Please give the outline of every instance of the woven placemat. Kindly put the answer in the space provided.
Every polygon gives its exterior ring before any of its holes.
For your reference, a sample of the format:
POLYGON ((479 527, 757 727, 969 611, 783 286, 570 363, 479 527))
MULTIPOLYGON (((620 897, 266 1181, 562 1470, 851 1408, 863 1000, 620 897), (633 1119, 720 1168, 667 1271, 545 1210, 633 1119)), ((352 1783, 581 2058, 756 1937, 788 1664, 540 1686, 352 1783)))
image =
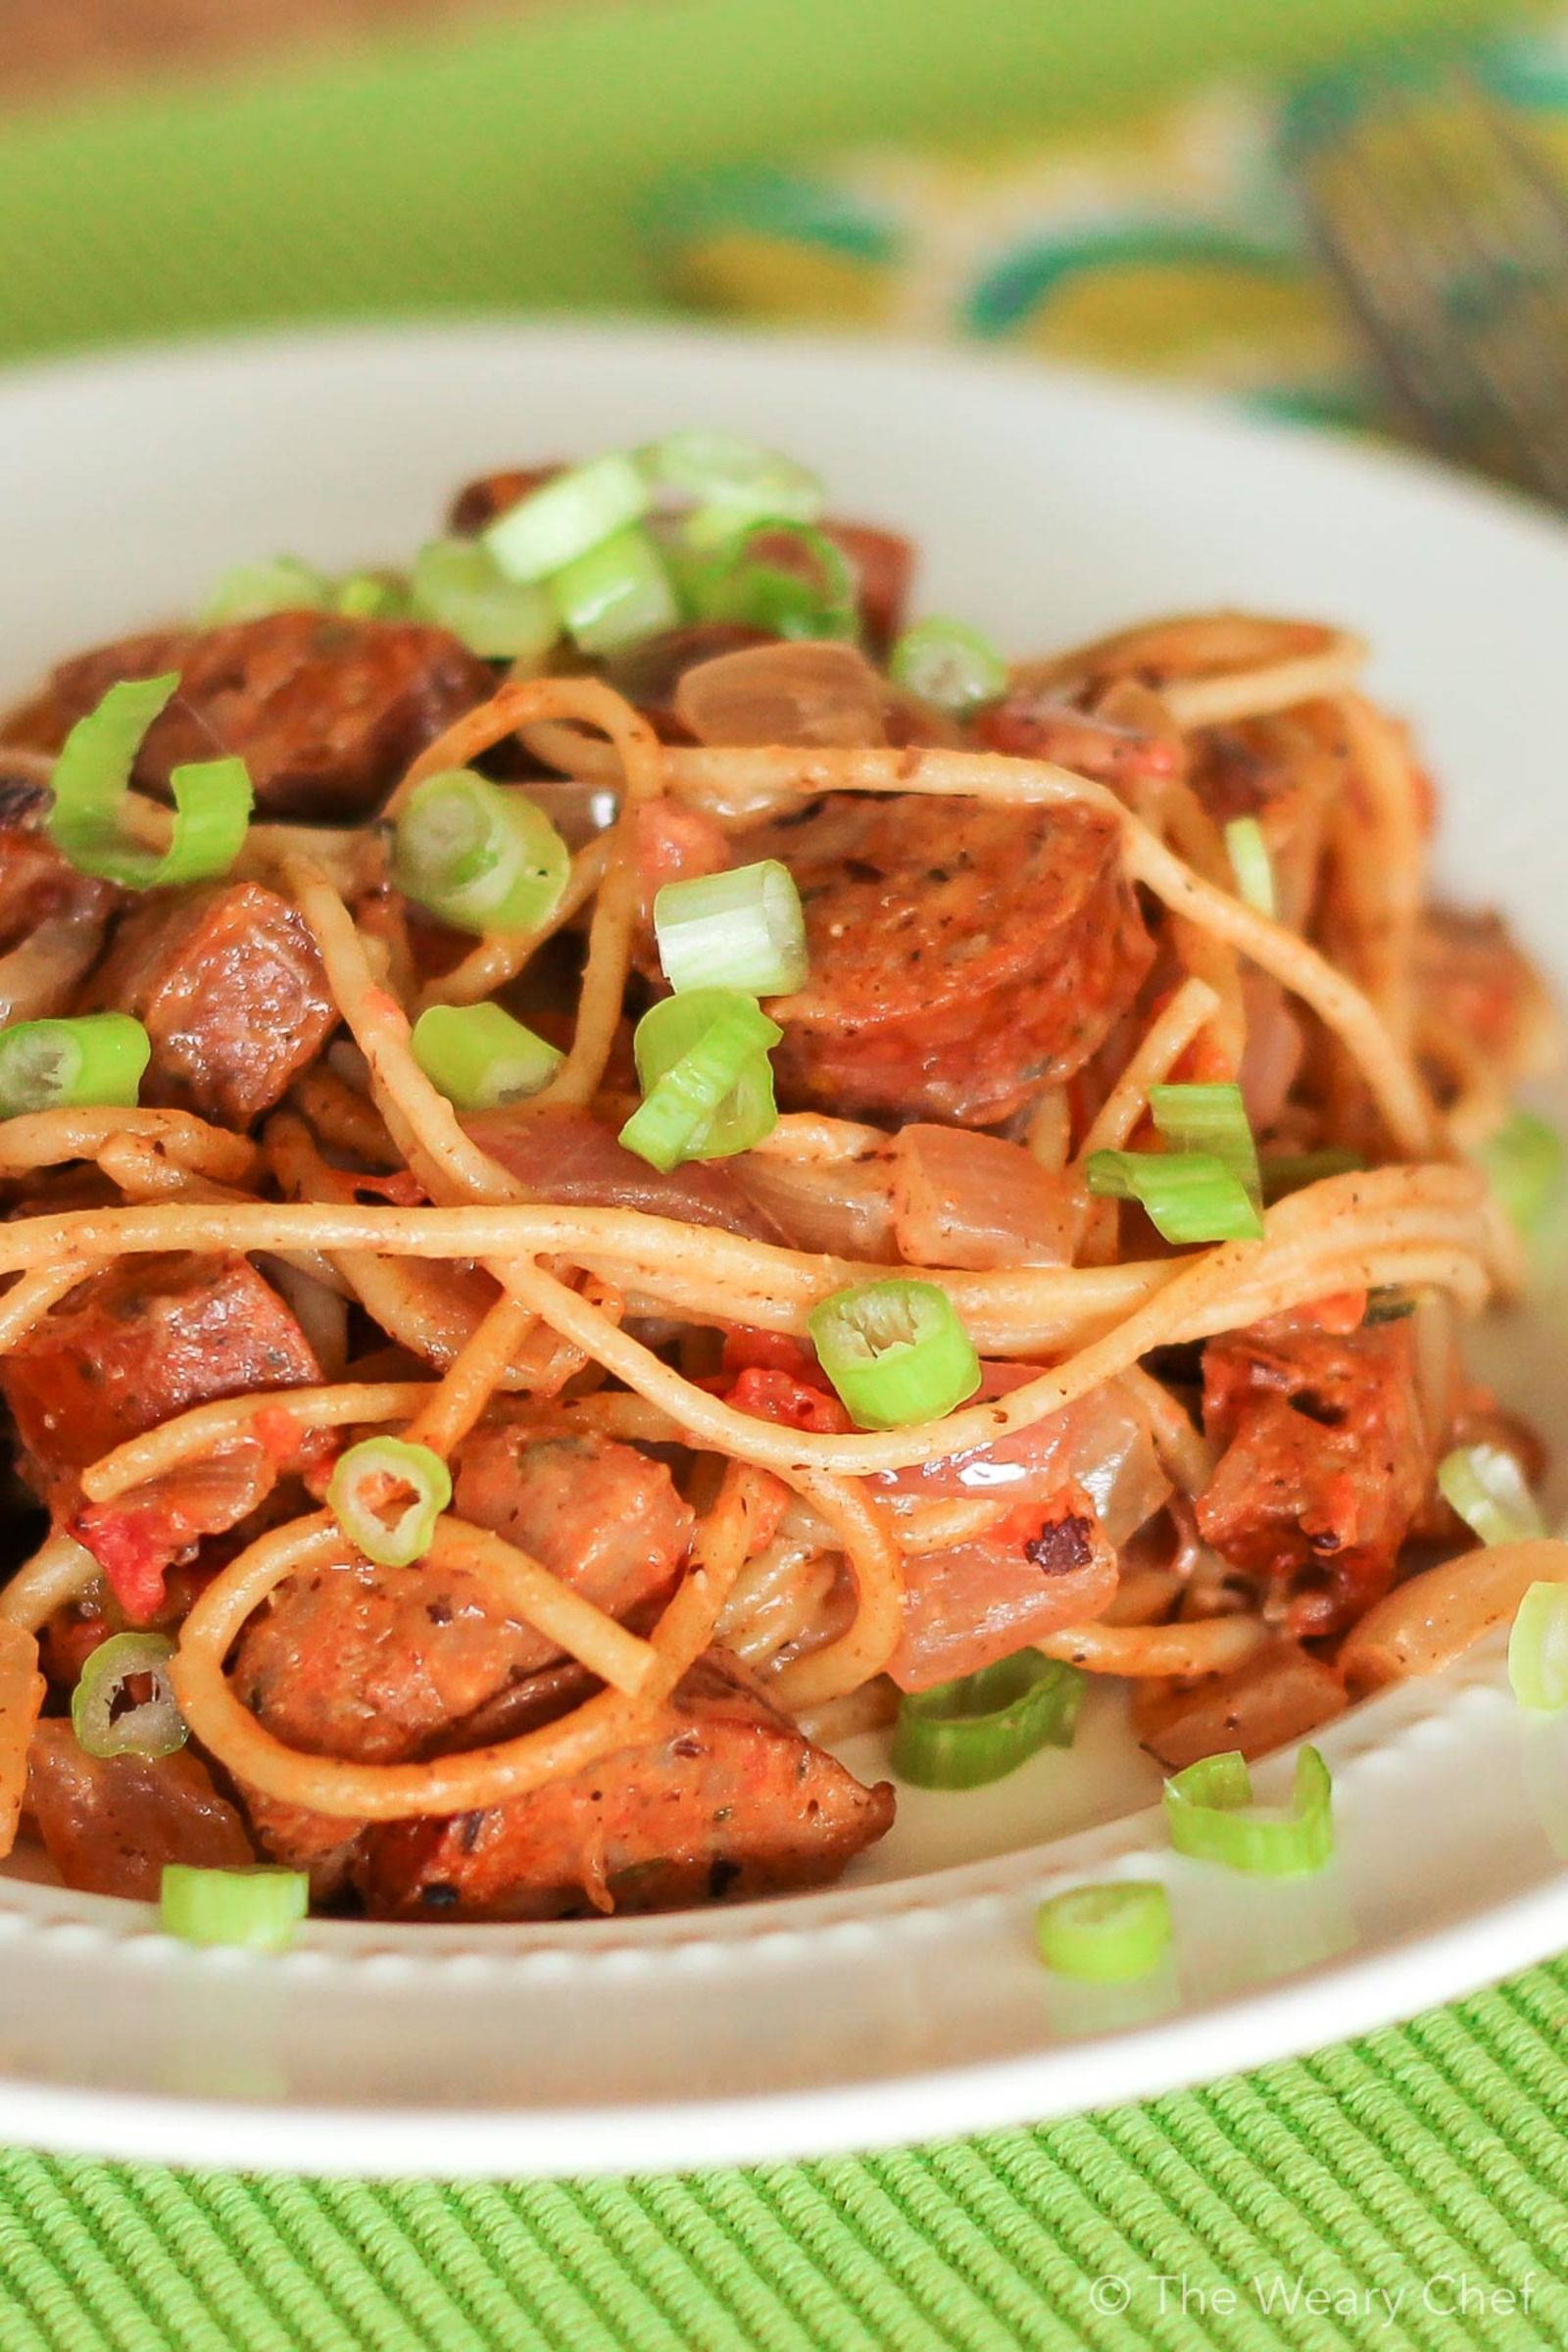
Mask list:
POLYGON ((1568 2151, 1568 1961, 1408 2026, 1185 2094, 1052 2126, 863 2159, 639 2180, 533 2184, 316 2183, 275 2176, 195 2175, 16 2154, 0 2159, 0 2342, 7 2352, 1558 2352, 1568 2340, 1568 2236, 1562 2189, 1568 2151))
MULTIPOLYGON (((1196 2092, 1043 2129, 869 2159, 613 2183, 358 2185, 0 2155, 0 2352, 923 2352, 941 2347, 1251 2352, 1265 2348, 1529 2352, 1567 2345, 1568 1960, 1398 2031, 1196 2092)), ((254 89, 102 106, 9 129, 0 141, 0 356, 269 318, 535 303, 646 302, 656 285, 630 224, 636 193, 679 164, 776 152, 781 134, 845 142, 872 120, 922 132, 1030 122, 1162 87, 1176 69, 1300 65, 1360 30, 1496 17, 1487 0, 989 0, 983 16, 937 0, 646 0, 568 12, 254 89)))

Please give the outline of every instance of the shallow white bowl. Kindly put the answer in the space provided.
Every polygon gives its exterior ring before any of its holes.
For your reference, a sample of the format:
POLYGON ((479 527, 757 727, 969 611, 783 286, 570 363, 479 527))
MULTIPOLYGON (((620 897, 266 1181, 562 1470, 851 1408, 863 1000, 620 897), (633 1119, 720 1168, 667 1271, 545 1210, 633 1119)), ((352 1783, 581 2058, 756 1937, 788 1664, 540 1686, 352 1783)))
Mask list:
MULTIPOLYGON (((1158 1780, 1122 1738, 1113 1697, 1101 1692, 1071 1759, 1050 1755, 993 1791, 904 1799, 897 1831, 839 1890, 729 1912, 540 1928, 385 1928, 316 1922, 283 1958, 195 1952, 161 1936, 147 1908, 0 1880, 0 2107, 8 2139, 180 2162, 428 2175, 619 2170, 798 2155, 965 2132, 1145 2093, 1298 2050, 1448 1997, 1568 1943, 1568 1732, 1527 1730, 1493 1652, 1353 1712, 1322 1740, 1335 1771, 1341 1854, 1323 1880, 1281 1888, 1174 1860, 1151 1805, 1158 1780), (1178 1916, 1179 1971, 1129 1992, 1066 1995, 1032 1957, 1031 1913, 1043 1891, 1107 1870, 1167 1878, 1178 1916)), ((1553 523, 1406 460, 1249 423, 1102 381, 942 354, 632 327, 487 325, 300 334, 25 370, 0 384, 0 504, 6 551, 0 697, 24 690, 53 658, 190 604, 231 561, 286 549, 329 566, 401 558, 430 530, 455 483, 486 466, 641 440, 689 421, 730 426, 784 446, 824 469, 841 510, 909 528, 926 550, 920 604, 964 614, 1022 651, 1159 612, 1232 604, 1348 622, 1376 643, 1375 688, 1416 716, 1446 792, 1442 866, 1470 899, 1507 904, 1534 947, 1564 973, 1563 688, 1568 539, 1553 523)), ((1550 1431, 1568 1427, 1550 1309, 1500 1334, 1500 1358, 1550 1431)), ((1285 1758, 1259 1774, 1265 1791, 1285 1785, 1285 1758)))

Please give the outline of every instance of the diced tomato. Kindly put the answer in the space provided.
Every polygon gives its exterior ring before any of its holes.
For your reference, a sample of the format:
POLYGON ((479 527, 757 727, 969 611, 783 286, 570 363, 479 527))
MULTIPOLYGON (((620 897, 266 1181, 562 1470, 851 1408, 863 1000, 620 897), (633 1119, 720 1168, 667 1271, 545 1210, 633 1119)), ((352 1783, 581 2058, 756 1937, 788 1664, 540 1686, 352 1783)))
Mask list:
POLYGON ((71 1523, 68 1532, 93 1555, 118 1602, 134 1625, 147 1625, 158 1615, 165 1598, 165 1577, 170 1555, 142 1513, 120 1511, 111 1506, 88 1505, 71 1523))

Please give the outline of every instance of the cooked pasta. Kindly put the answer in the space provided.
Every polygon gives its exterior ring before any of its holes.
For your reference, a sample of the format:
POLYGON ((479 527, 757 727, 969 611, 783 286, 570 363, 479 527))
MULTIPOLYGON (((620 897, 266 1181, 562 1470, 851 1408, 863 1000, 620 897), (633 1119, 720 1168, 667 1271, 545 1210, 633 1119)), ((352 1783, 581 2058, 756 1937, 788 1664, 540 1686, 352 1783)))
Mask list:
MULTIPOLYGON (((288 609, 105 648, 62 664, 30 712, 0 828, 0 982, 17 977, 0 1042, 0 1378, 37 1517, 1 1597, 0 1841, 18 1807, 32 1717, 66 1710, 103 1642, 129 1627, 166 1635, 183 1756, 140 1755, 139 1864, 191 1859, 192 1787, 231 1800, 257 1856, 308 1872, 318 1904, 392 1917, 516 1918, 760 1893, 830 1880, 888 1827, 895 1801, 825 1749, 941 1686, 955 1713, 1018 1652, 1135 1686, 1144 1737, 1170 1759, 1309 1730, 1364 1686, 1439 1664, 1501 1613, 1552 1547, 1476 1552, 1409 1579, 1410 1545, 1447 1536, 1436 1469, 1472 1409, 1452 1326, 1521 1281, 1521 1248, 1481 1164, 1543 1040, 1540 986, 1499 929, 1492 959, 1424 895, 1425 788, 1401 729, 1364 697, 1359 643, 1334 627, 1233 613, 1165 620, 1010 668, 969 630, 901 626, 908 550, 885 533, 668 513, 597 540, 590 474, 544 530, 548 474, 464 494, 489 582, 482 652, 388 575, 374 616, 288 609), (242 847, 211 868, 164 799, 172 768, 218 748, 244 762, 252 810, 242 847), (90 783, 118 797, 121 850, 74 863, 73 797, 133 688, 149 710, 130 763, 90 783), (605 574, 603 607, 528 569, 564 513, 605 574), (66 891, 80 897, 74 951, 54 933, 66 891)), ((34 1742, 30 1817, 57 1863, 93 1885, 94 1824, 63 1826, 56 1730, 34 1742)), ((114 1743, 89 1750, 102 1842, 120 1834, 114 1743)))

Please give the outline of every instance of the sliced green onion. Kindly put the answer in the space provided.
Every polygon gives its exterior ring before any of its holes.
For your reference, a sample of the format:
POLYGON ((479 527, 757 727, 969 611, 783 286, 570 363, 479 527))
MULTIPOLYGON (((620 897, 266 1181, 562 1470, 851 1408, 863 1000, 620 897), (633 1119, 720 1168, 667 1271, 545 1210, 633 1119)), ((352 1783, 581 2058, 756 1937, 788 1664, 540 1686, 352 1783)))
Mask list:
POLYGON ((918 1280, 889 1279, 844 1289, 816 1305, 808 1321, 820 1365, 856 1423, 863 1429, 888 1430, 941 1418, 975 1394, 980 1385, 980 1366, 975 1348, 949 1296, 937 1286, 918 1280))
POLYGON ((412 603, 416 615, 448 630, 482 660, 539 659, 557 641, 559 626, 554 604, 543 586, 507 579, 484 543, 471 539, 444 538, 426 544, 415 558, 411 579, 412 603))
POLYGON ((465 1006, 433 1005, 420 1014, 412 1031, 411 1050, 418 1067, 458 1109, 467 1111, 488 1109, 525 1099, 541 1091, 564 1059, 564 1054, 496 1004, 486 1003, 465 1006))
POLYGON ((1539 1539, 1546 1534, 1544 1521, 1527 1486, 1515 1455, 1500 1446, 1480 1444, 1452 1449, 1439 1464, 1437 1482, 1444 1498, 1483 1544, 1491 1545, 1539 1539))
POLYGON ((1047 1745, 1070 1746, 1082 1696, 1083 1677, 1071 1667, 1027 1648, 976 1672, 901 1698, 891 1756, 893 1769, 904 1781, 922 1788, 950 1790, 985 1786, 1009 1774, 1047 1745))
POLYGON ((1511 1221, 1526 1239, 1534 1238, 1563 1185, 1564 1148, 1562 1137, 1546 1121, 1527 1110, 1515 1110, 1478 1151, 1477 1157, 1511 1221))
POLYGON ((1363 1156, 1348 1148, 1327 1148, 1318 1151, 1297 1154, 1269 1154, 1260 1161, 1263 1200, 1270 1205, 1291 1194, 1332 1177, 1364 1169, 1366 1164, 1363 1156))
POLYGON ((957 715, 997 700, 1005 690, 1009 673, 1005 660, 992 641, 974 628, 956 620, 931 617, 903 633, 892 649, 889 666, 893 680, 929 704, 957 715))
POLYGON ((171 847, 161 855, 135 846, 122 835, 121 820, 131 770, 144 737, 178 686, 178 674, 172 672, 150 679, 120 682, 110 688, 98 706, 74 725, 59 755, 52 777, 53 805, 47 822, 51 840, 75 868, 136 890, 189 883, 226 872, 243 845, 252 806, 252 789, 244 761, 232 758, 180 765, 170 778, 175 810, 171 847))
POLYGON ((1042 1959, 1055 1972, 1084 1982, 1106 1984, 1130 1982, 1152 1973, 1172 1942, 1172 1924, 1167 1891, 1158 1881, 1123 1881, 1078 1886, 1041 1904, 1036 1915, 1036 1936, 1042 1959))
POLYGON ((334 592, 327 577, 295 558, 281 557, 238 565, 223 574, 200 610, 198 618, 209 626, 263 617, 284 610, 329 610, 334 592))
POLYGON ((1271 918, 1277 915, 1277 899, 1273 861, 1256 817, 1242 817, 1230 821, 1224 828, 1225 845, 1240 897, 1257 911, 1271 918))
POLYGON ((765 860, 736 869, 672 882, 660 889, 654 902, 654 922, 661 962, 673 989, 680 993, 704 986, 724 986, 759 996, 778 996, 800 989, 809 972, 804 917, 798 887, 788 868, 779 860, 765 860))
POLYGON ((824 490, 818 477, 797 462, 744 438, 722 432, 693 430, 671 434, 638 453, 645 475, 656 488, 688 498, 698 510, 687 522, 687 536, 694 546, 715 544, 759 517, 779 516, 806 523, 815 522, 823 510, 824 490))
POLYGON ((409 610, 409 593, 407 584, 391 573, 363 571, 347 575, 332 592, 332 610, 345 617, 368 618, 402 617, 409 610))
POLYGON ((72 1723, 78 1744, 90 1755, 104 1759, 126 1753, 154 1759, 173 1752, 185 1743, 189 1733, 173 1696, 169 1668, 174 1645, 170 1637, 154 1632, 128 1632, 111 1637, 89 1654, 72 1695, 72 1723), (150 1681, 151 1695, 133 1700, 127 1686, 138 1680, 150 1681))
POLYGON ((488 526, 482 540, 501 572, 512 581, 530 582, 547 579, 638 520, 650 510, 653 492, 636 463, 626 455, 611 454, 556 475, 518 501, 488 526))
POLYGON ((296 1925, 308 1915, 310 1882, 305 1872, 261 1866, 248 1870, 229 1870, 166 1863, 162 1873, 160 1898, 161 1924, 169 1934, 199 1946, 232 1946, 254 1950, 279 1950, 290 1944, 296 1925))
POLYGON ((523 791, 501 787, 467 769, 438 771, 416 788, 397 818, 393 852, 393 875, 403 892, 457 928, 479 934, 526 931, 548 918, 558 904, 569 875, 571 856, 557 829, 523 791))
POLYGON ((1180 1853, 1249 1874, 1282 1878, 1308 1875, 1322 1868, 1334 1850, 1331 1776, 1319 1750, 1308 1744, 1298 1755, 1292 1803, 1286 1809, 1253 1808, 1250 1769, 1239 1750, 1205 1757, 1166 1780, 1163 1808, 1173 1844, 1180 1853))
POLYGON ((750 996, 729 989, 692 990, 655 1004, 639 1021, 632 1043, 644 1100, 619 1132, 621 1144, 663 1172, 686 1160, 709 1160, 749 1150, 775 1126, 777 1115, 768 1051, 784 1034, 750 996))
POLYGON ((367 1558, 384 1567, 410 1566, 428 1550, 439 1517, 452 1501, 452 1482, 447 1463, 429 1447, 389 1437, 376 1437, 354 1445, 336 1461, 325 1497, 344 1534, 367 1558))
POLYGON ((1153 1123, 1173 1153, 1210 1154, 1230 1169, 1251 1200, 1261 1200, 1261 1178, 1256 1145, 1249 1122, 1240 1086, 1234 1083, 1181 1084, 1152 1085, 1149 1100, 1153 1123))
POLYGON ((710 564, 693 568, 686 577, 686 591, 696 619, 732 621, 794 639, 850 639, 858 633, 855 576, 845 554, 818 529, 784 518, 768 518, 753 524, 710 564), (775 560, 771 544, 780 542, 799 557, 795 569, 775 560))
POLYGON ((1211 1153, 1139 1153, 1117 1151, 1092 1152, 1085 1168, 1089 1190, 1095 1197, 1137 1200, 1163 1238, 1177 1245, 1262 1238, 1264 1228, 1259 1208, 1232 1169, 1211 1153))
POLYGON ((1528 1588, 1516 1613, 1508 1646, 1508 1669, 1511 1686, 1521 1705, 1531 1712, 1557 1713, 1568 1707, 1568 1585, 1539 1580, 1528 1588))
POLYGON ((142 1023, 121 1012, 101 1013, 20 1023, 0 1031, 0 1120, 56 1107, 134 1105, 151 1052, 151 1042, 142 1023))
POLYGON ((553 573, 547 586, 555 612, 579 649, 596 657, 610 656, 676 626, 681 615, 673 584, 658 549, 648 532, 632 525, 553 573))

